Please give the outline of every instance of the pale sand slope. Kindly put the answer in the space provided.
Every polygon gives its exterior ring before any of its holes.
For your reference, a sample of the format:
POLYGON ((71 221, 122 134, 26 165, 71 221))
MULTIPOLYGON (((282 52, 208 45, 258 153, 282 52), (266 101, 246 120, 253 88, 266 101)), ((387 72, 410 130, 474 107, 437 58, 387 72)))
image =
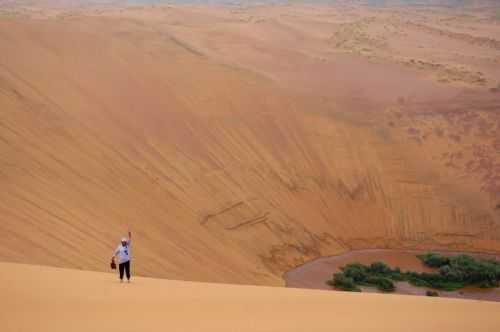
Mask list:
POLYGON ((40 331, 152 331, 156 330, 173 331, 288 331, 343 331, 498 331, 500 327, 500 303, 389 295, 361 294, 235 285, 201 283, 143 278, 135 278, 131 284, 119 284, 114 274, 8 263, 0 263, 0 329, 5 332, 40 331))
POLYGON ((134 232, 136 271, 144 276, 197 281, 281 285, 283 273, 311 259, 358 249, 391 248, 500 252, 500 126, 500 95, 474 83, 468 89, 434 80, 435 63, 458 59, 461 66, 470 62, 468 54, 479 54, 484 58, 473 71, 484 71, 490 85, 500 80, 493 41, 482 45, 488 34, 500 35, 496 25, 464 18, 453 25, 454 29, 472 24, 480 39, 441 32, 445 28, 436 14, 420 17, 416 11, 394 16, 373 10, 296 5, 255 7, 240 10, 207 6, 173 6, 69 10, 58 16, 47 10, 48 19, 29 18, 19 14, 0 16, 0 234, 0 260, 98 271, 107 269, 111 252, 128 227, 134 232), (371 48, 373 59, 356 51, 371 48), (423 63, 404 64, 409 56, 423 63))
MULTIPOLYGON (((405 92, 392 89, 401 85, 426 96, 438 88, 409 68, 401 68, 335 53, 329 62, 291 55, 296 33, 277 24, 241 24, 241 35, 223 37, 226 53, 243 62, 243 67, 228 66, 223 56, 205 56, 206 48, 193 48, 213 24, 229 34, 235 29, 225 18, 213 17, 211 9, 182 8, 174 9, 129 9, 130 18, 77 16, 63 19, 0 18, 0 228, 0 260, 94 270, 105 270, 116 242, 130 226, 136 241, 137 272, 144 276, 200 281, 280 285, 282 273, 308 260, 356 249, 377 248, 447 249, 500 252, 500 196, 493 196, 498 182, 496 142, 500 126, 493 111, 485 111, 472 122, 467 110, 488 100, 479 96, 466 103, 441 103, 446 115, 433 117, 434 103, 393 105, 390 112, 368 100, 407 100, 405 92), (259 46, 253 51, 229 46, 249 34, 246 44, 259 46), (344 90, 346 76, 353 90, 365 86, 369 98, 344 90), (320 96, 303 92, 305 86, 322 87, 320 96), (279 64, 286 74, 266 70, 279 64), (296 82, 299 94, 282 82, 296 82), (451 172, 442 154, 453 160, 451 172), (491 193, 479 189, 485 184, 492 188, 491 193), (298 67, 304 79, 293 75, 298 67), (310 77, 319 78, 311 86, 310 77), (266 35, 271 41, 259 42, 266 35)), ((314 43, 300 48, 316 51, 314 43)), ((495 99, 483 108, 495 109, 495 99)), ((325 48, 330 43, 318 41, 325 48)))

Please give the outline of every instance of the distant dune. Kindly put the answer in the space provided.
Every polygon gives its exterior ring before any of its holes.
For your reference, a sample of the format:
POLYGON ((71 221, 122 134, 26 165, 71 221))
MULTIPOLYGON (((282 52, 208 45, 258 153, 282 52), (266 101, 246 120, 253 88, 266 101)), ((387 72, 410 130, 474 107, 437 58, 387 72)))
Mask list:
POLYGON ((131 284, 120 284, 115 275, 111 274, 15 264, 0 263, 0 295, 2 299, 0 318, 3 332, 41 331, 61 332, 70 331, 148 331, 163 330, 188 332, 209 331, 274 332, 333 331, 418 331, 439 332, 482 331, 487 332, 496 331, 500 328, 499 303, 441 299, 393 295, 359 294, 265 287, 226 285, 163 280, 144 278, 134 278, 131 284))
POLYGON ((327 7, 320 5, 259 6, 249 7, 189 6, 55 8, 2 6, 0 26, 0 260, 104 271, 108 268, 110 255, 119 238, 129 227, 134 233, 133 271, 143 276, 203 281, 282 285, 282 273, 312 258, 365 248, 416 248, 500 252, 500 213, 499 100, 495 86, 500 83, 497 25, 487 11, 476 11, 468 16, 442 9, 372 9, 364 7, 327 7))

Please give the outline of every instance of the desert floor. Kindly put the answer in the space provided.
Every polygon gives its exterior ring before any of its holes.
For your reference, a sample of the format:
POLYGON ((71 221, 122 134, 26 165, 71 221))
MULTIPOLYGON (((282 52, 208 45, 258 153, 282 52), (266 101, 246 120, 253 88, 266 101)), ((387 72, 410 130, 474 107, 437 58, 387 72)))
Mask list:
POLYGON ((165 331, 273 331, 353 331, 496 331, 500 326, 499 303, 402 296, 383 296, 375 294, 354 294, 272 287, 227 285, 142 278, 134 278, 131 284, 120 284, 116 275, 112 274, 17 264, 0 263, 0 294, 3 299, 0 312, 3 332, 43 331, 59 332, 68 331, 165 331))

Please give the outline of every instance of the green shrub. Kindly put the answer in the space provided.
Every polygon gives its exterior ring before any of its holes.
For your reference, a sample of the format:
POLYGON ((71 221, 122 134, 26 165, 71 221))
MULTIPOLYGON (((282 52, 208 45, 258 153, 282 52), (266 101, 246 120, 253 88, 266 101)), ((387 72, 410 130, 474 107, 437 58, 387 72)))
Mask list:
POLYGON ((408 280, 410 284, 411 284, 418 287, 431 287, 431 285, 426 281, 416 277, 413 277, 408 280))
POLYGON ((362 282, 368 277, 369 273, 369 269, 365 266, 359 263, 353 263, 347 265, 341 269, 345 276, 351 278, 356 282, 358 283, 362 282))
POLYGON ((396 289, 393 283, 390 279, 383 277, 371 276, 366 279, 366 284, 370 286, 374 286, 378 289, 384 292, 392 292, 396 289))
POLYGON ((377 274, 387 274, 391 273, 391 269, 383 262, 378 261, 380 262, 375 262, 371 264, 369 268, 369 272, 377 274))
POLYGON ((461 282, 463 281, 465 276, 463 272, 461 270, 452 268, 450 265, 444 265, 439 268, 439 273, 443 280, 453 282, 461 282))
POLYGON ((397 267, 392 270, 391 269, 390 275, 390 279, 394 280, 395 281, 403 281, 407 280, 407 278, 405 274, 401 272, 400 268, 398 267, 397 267))
POLYGON ((329 285, 341 290, 348 291, 353 291, 360 292, 361 290, 356 284, 352 278, 348 277, 344 274, 344 273, 340 272, 333 275, 333 279, 328 281, 329 285))
POLYGON ((448 264, 449 260, 448 258, 436 253, 431 252, 421 255, 417 255, 418 258, 426 265, 430 267, 437 268, 441 267, 443 265, 448 264))
POLYGON ((431 287, 436 289, 440 289, 446 291, 454 291, 465 287, 466 285, 465 283, 457 282, 447 282, 440 281, 432 283, 431 282, 431 287))
POLYGON ((482 281, 479 285, 480 288, 494 288, 499 287, 499 283, 498 281, 496 282, 486 281, 482 281))

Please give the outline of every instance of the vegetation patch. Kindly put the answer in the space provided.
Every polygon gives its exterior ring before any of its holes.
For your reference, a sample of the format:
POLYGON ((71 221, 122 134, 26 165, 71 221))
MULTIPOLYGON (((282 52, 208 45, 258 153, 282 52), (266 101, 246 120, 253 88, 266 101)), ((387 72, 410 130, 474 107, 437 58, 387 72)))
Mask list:
MULTIPOLYGON (((456 290, 468 286, 487 288, 499 287, 500 279, 500 262, 493 259, 477 258, 467 255, 444 256, 440 254, 431 252, 416 256, 427 266, 437 270, 433 272, 418 272, 408 271, 402 272, 399 267, 392 268, 383 262, 375 262, 369 265, 365 265, 358 263, 347 264, 341 268, 341 272, 335 273, 331 279, 327 281, 328 285, 340 290, 351 291, 361 291, 360 286, 375 287, 384 292, 391 292, 395 290, 394 281, 406 281, 415 286, 450 291, 456 290)), ((426 295, 431 296, 438 296, 438 292, 428 291, 426 295)))

